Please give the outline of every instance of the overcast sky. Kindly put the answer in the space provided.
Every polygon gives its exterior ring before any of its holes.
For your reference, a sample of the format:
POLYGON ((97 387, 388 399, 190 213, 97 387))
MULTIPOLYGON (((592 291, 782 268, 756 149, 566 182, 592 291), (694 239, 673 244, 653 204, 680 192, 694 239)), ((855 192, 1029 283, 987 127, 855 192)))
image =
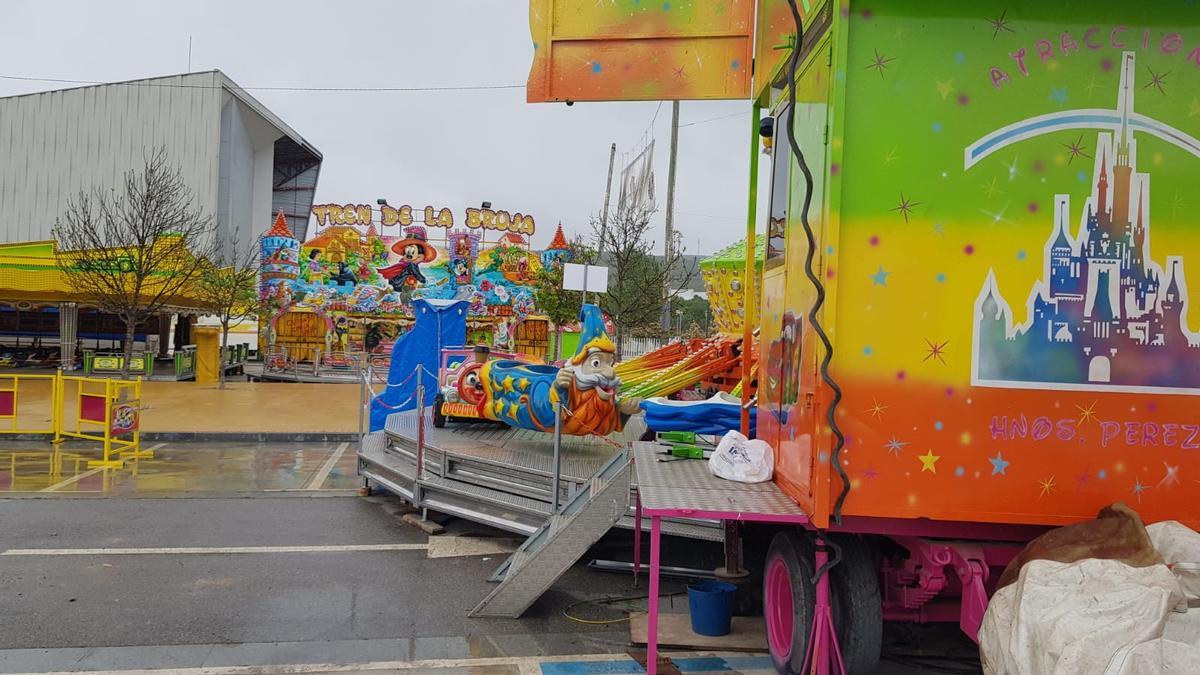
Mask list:
MULTIPOLYGON (((527 0, 289 0, 139 0, 1 0, 0 9, 0 75, 110 81, 186 72, 190 35, 193 71, 219 68, 242 86, 365 86, 524 85, 532 56, 527 0)), ((464 208, 488 199, 496 208, 533 214, 539 227, 534 246, 546 244, 559 220, 569 232, 585 232, 590 215, 601 211, 610 142, 618 143, 618 172, 623 153, 627 162, 651 134, 656 140, 656 173, 661 225, 667 190, 670 102, 663 104, 651 128, 658 103, 526 104, 523 88, 497 91, 409 93, 250 92, 324 153, 316 202, 371 202, 384 196, 393 204, 449 206, 460 221, 464 208)), ((683 102, 680 124, 733 116, 680 128, 675 221, 689 252, 709 253, 741 238, 745 226, 748 102, 683 102)), ((0 96, 60 88, 67 85, 0 78, 0 96)))

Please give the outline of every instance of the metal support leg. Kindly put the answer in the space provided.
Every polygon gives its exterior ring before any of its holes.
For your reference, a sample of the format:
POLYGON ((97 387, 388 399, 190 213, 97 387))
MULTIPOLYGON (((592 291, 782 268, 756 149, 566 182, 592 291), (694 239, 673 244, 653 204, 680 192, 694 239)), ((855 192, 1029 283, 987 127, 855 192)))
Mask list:
MULTIPOLYGON (((809 637, 807 654, 801 672, 813 672, 817 675, 846 674, 833 621, 830 599, 829 574, 828 570, 817 579, 815 589, 815 605, 812 630, 809 637), (813 671, 808 670, 811 663, 813 671)), ((823 538, 818 538, 816 542, 815 568, 819 570, 828 562, 828 553, 823 538)))
POLYGON ((634 588, 638 587, 642 556, 641 555, 642 525, 642 508, 639 493, 636 497, 635 508, 635 522, 634 555, 633 568, 634 588))
POLYGON ((647 642, 646 671, 648 675, 656 675, 657 669, 657 625, 659 610, 660 535, 660 516, 653 515, 651 521, 649 588, 647 628, 647 642))
POLYGON ((552 513, 558 513, 560 502, 561 468, 562 414, 562 407, 561 403, 557 403, 554 408, 553 467, 554 478, 553 483, 552 506, 552 513))
MULTIPOLYGON (((424 386, 420 379, 419 369, 417 373, 418 377, 415 393, 417 406, 416 410, 418 431, 417 438, 416 469, 415 467, 412 495, 413 494, 413 507, 421 507, 422 501, 421 487, 422 487, 424 465, 425 431, 424 386)), ((422 519, 426 517, 423 512, 422 519)))
POLYGON ((735 520, 723 520, 724 540, 724 551, 725 565, 715 571, 716 578, 735 582, 749 577, 749 571, 742 568, 741 531, 741 524, 735 520))

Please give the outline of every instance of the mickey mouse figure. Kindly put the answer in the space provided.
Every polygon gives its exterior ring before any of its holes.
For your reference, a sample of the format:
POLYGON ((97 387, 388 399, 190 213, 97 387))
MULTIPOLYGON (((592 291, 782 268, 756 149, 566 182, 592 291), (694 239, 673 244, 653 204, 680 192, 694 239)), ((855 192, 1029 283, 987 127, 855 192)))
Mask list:
POLYGON ((420 269, 420 264, 433 262, 437 256, 436 250, 427 242, 425 227, 414 225, 405 229, 405 238, 394 243, 391 248, 402 259, 396 263, 378 270, 394 290, 398 292, 407 288, 411 289, 426 283, 426 279, 420 269))

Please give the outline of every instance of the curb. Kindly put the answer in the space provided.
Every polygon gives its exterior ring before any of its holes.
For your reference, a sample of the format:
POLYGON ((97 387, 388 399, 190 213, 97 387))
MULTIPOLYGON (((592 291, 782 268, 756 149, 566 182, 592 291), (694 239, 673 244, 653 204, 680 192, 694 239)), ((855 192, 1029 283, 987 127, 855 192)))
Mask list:
MULTIPOLYGON (((295 443, 331 442, 357 442, 360 437, 358 433, 332 432, 292 433, 284 432, 143 432, 140 439, 145 442, 215 442, 276 443, 290 442, 295 443)), ((52 434, 16 434, 0 438, 0 440, 45 442, 52 439, 52 434)))

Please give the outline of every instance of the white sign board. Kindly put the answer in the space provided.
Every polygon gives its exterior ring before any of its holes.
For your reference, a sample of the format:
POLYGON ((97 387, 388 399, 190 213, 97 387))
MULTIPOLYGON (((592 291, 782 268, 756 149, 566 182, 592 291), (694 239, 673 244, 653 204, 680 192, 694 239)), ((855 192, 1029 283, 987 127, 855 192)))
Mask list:
POLYGON ((576 291, 597 292, 602 293, 607 291, 609 269, 605 266, 597 266, 566 263, 563 270, 563 289, 576 291))

